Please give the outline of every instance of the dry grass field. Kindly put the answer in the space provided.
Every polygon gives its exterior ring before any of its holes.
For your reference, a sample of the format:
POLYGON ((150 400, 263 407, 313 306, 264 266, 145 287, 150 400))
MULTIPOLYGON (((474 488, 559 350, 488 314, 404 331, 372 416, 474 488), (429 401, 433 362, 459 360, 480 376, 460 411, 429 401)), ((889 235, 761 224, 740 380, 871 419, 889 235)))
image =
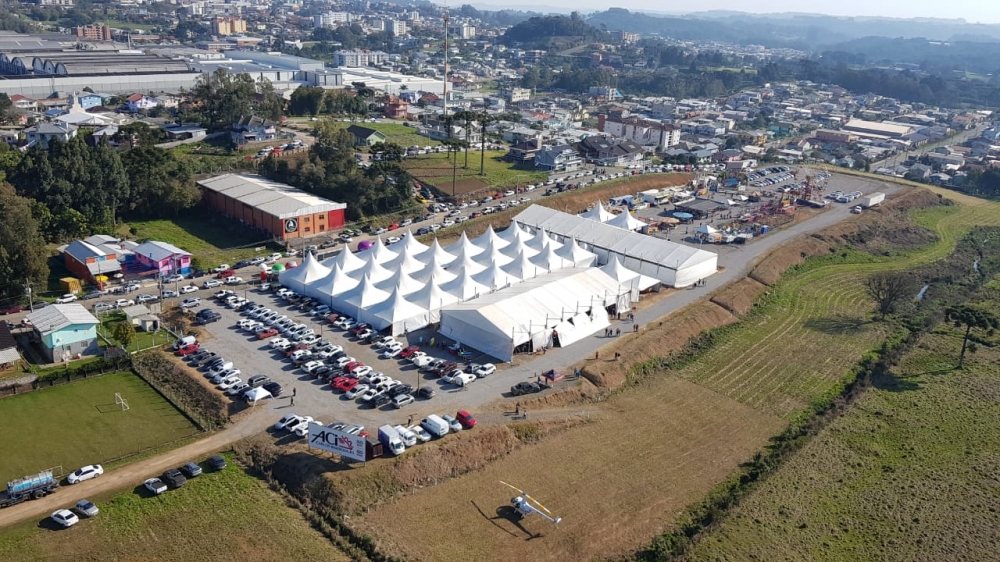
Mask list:
MULTIPOLYGON (((871 305, 863 293, 863 280, 874 271, 917 266, 945 256, 972 225, 1000 223, 999 205, 973 200, 965 205, 914 211, 916 222, 937 234, 937 243, 885 257, 856 251, 829 253, 830 241, 822 240, 809 253, 823 256, 802 264, 768 287, 769 296, 738 324, 717 332, 714 345, 681 370, 654 372, 595 406, 595 422, 554 434, 471 473, 420 489, 354 520, 357 529, 372 535, 383 552, 416 560, 501 560, 523 557, 545 560, 588 560, 627 555, 673 524, 674 517, 729 475, 809 405, 810 401, 834 391, 863 353, 879 344, 886 332, 882 326, 870 321, 871 305), (497 480, 510 481, 530 492, 565 520, 557 529, 538 517, 516 522, 507 506, 511 495, 497 480)), ((790 267, 803 260, 795 246, 775 259, 790 267)), ((645 342, 669 341, 669 336, 651 328, 645 342)), ((657 354, 655 346, 645 350, 645 356, 657 354)), ((716 303, 701 303, 726 313, 716 303)))

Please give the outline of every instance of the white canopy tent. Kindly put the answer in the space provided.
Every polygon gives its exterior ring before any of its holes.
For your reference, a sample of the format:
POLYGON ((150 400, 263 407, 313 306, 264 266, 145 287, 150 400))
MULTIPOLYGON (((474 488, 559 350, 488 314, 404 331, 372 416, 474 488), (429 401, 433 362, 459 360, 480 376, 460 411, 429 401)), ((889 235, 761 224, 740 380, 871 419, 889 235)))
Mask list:
POLYGON ((531 235, 523 230, 516 222, 511 222, 510 226, 496 234, 499 237, 510 244, 512 244, 519 240, 526 243, 531 237, 531 235))
POLYGON ((605 209, 599 200, 595 205, 583 213, 581 213, 577 216, 587 219, 603 223, 611 219, 615 216, 605 209))
POLYGON ((388 269, 376 260, 372 259, 361 269, 353 273, 353 276, 359 278, 366 277, 370 279, 372 283, 380 283, 395 276, 394 272, 388 269))
POLYGON ((513 258, 521 254, 525 255, 526 257, 531 258, 537 255, 541 252, 541 248, 537 249, 528 245, 520 239, 516 240, 502 250, 502 253, 513 258))
POLYGON ((454 279, 457 275, 438 264, 431 264, 424 269, 410 275, 420 283, 433 283, 439 285, 454 279))
POLYGON ((518 284, 508 289, 483 296, 473 301, 447 306, 441 311, 441 330, 442 335, 504 361, 510 361, 516 348, 530 341, 535 350, 554 343, 565 346, 608 325, 606 306, 617 303, 620 291, 628 291, 602 271, 596 268, 572 269, 563 270, 518 284), (560 327, 567 333, 558 332, 560 327))
POLYGON ((412 274, 422 270, 426 267, 426 264, 416 258, 407 250, 403 250, 397 258, 387 263, 383 264, 387 269, 404 273, 412 274))
POLYGON ((529 260, 541 269, 549 272, 558 270, 572 265, 565 260, 560 256, 556 254, 555 250, 549 245, 539 254, 529 260))
POLYGON ((398 290, 394 290, 388 299, 372 308, 368 313, 372 326, 379 330, 389 329, 392 336, 402 334, 422 328, 430 323, 428 311, 420 306, 407 300, 398 290))
POLYGON ((393 245, 393 248, 404 254, 408 253, 415 256, 427 251, 430 247, 416 240, 416 239, 409 230, 401 237, 401 241, 393 245))
MULTIPOLYGON (((608 263, 601 267, 601 270, 617 281, 620 285, 629 289, 630 302, 638 301, 640 292, 660 284, 658 280, 649 277, 630 270, 625 268, 616 257, 608 263)), ((620 309, 627 308, 629 303, 621 303, 620 309)))
POLYGON ((435 283, 427 283, 417 292, 407 296, 407 300, 423 308, 428 311, 428 323, 435 323, 440 321, 440 311, 443 307, 460 302, 460 299, 455 295, 443 290, 435 283))
POLYGON ((471 242, 464 231, 463 231, 459 240, 446 248, 447 252, 458 258, 465 257, 473 257, 483 252, 483 248, 471 242))
POLYGON ((490 288, 474 280, 468 270, 464 272, 453 280, 440 285, 441 290, 454 294, 462 302, 473 299, 490 292, 490 288))
POLYGON ((599 264, 606 264, 614 257, 621 259, 623 266, 658 280, 669 287, 683 287, 690 286, 716 272, 718 256, 714 253, 654 237, 632 232, 624 232, 618 228, 537 205, 532 205, 516 216, 514 220, 535 230, 541 228, 563 240, 575 238, 582 248, 597 254, 599 264))
POLYGON ((372 318, 369 311, 376 306, 389 298, 389 293, 376 287, 372 281, 366 276, 361 281, 357 287, 335 298, 335 304, 334 308, 352 316, 360 322, 366 322, 371 323, 372 318))
POLYGON ((543 229, 536 229, 534 234, 526 244, 529 247, 539 251, 540 252, 550 245, 554 249, 560 248, 563 244, 552 237, 543 229))
POLYGON ((381 237, 377 237, 371 248, 367 251, 369 263, 373 261, 382 264, 389 262, 398 257, 398 254, 384 244, 381 237))
POLYGON ((376 284, 377 287, 387 291, 391 291, 395 290, 399 291, 401 295, 408 295, 416 292, 423 288, 424 284, 416 280, 410 275, 400 271, 396 275, 376 284))
POLYGON ((258 387, 247 390, 244 394, 245 399, 254 407, 258 401, 265 399, 271 398, 274 396, 268 391, 261 387, 258 387))
POLYGON ((353 254, 346 245, 336 256, 323 261, 323 265, 330 267, 337 265, 346 273, 350 273, 358 270, 365 266, 367 262, 353 254))
POLYGON ((489 288, 493 291, 499 290, 520 282, 522 280, 502 270, 498 264, 494 262, 492 265, 485 270, 473 276, 474 280, 489 288))
POLYGON ((339 265, 334 265, 329 274, 305 286, 304 294, 309 297, 314 298, 332 307, 335 297, 354 288, 360 284, 359 280, 344 272, 339 265))
POLYGON ((331 272, 330 268, 322 265, 310 251, 306 256, 301 265, 292 269, 287 269, 279 274, 279 283, 298 293, 304 293, 307 285, 324 277, 331 272))
POLYGON ((610 220, 606 222, 606 224, 632 231, 636 231, 648 225, 632 216, 628 211, 623 211, 610 220))
POLYGON ((513 276, 523 280, 531 279, 537 277, 538 275, 547 272, 530 261, 528 257, 522 252, 510 263, 503 267, 504 270, 513 276))
POLYGON ((571 263, 570 267, 589 267, 595 265, 597 261, 597 256, 593 253, 583 249, 578 245, 575 239, 571 239, 560 248, 556 250, 556 254, 571 263))
POLYGON ((485 250, 490 248, 491 246, 495 248, 500 249, 508 245, 508 241, 502 238, 493 230, 492 225, 489 225, 484 233, 472 241, 477 246, 485 250))
POLYGON ((487 251, 476 256, 473 260, 485 267, 489 267, 491 265, 496 265, 503 266, 513 261, 514 257, 503 253, 498 249, 494 247, 487 251))
POLYGON ((429 263, 433 260, 442 265, 454 260, 456 256, 444 250, 440 245, 436 237, 428 250, 415 256, 416 258, 425 263, 429 263))
POLYGON ((446 266, 446 270, 458 276, 465 274, 474 275, 486 269, 487 267, 469 257, 465 257, 457 259, 446 266))

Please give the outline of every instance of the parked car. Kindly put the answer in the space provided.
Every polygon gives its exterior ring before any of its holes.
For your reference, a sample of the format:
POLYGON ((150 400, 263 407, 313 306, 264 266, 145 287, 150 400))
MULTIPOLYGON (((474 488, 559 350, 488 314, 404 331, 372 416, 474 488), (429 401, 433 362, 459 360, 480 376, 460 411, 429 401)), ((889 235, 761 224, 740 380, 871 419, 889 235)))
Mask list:
POLYGON ((208 458, 205 462, 214 470, 219 471, 224 469, 228 466, 225 460, 222 456, 215 455, 208 458))
POLYGON ((247 382, 252 388, 256 388, 268 383, 271 382, 268 376, 262 375, 257 375, 249 378, 247 382))
POLYGON ((413 396, 409 394, 401 394, 393 397, 392 402, 395 408, 399 409, 406 405, 413 403, 415 400, 413 396))
POLYGON ((217 279, 208 279, 203 282, 203 288, 209 289, 221 286, 222 282, 217 279))
POLYGON ((150 294, 141 294, 136 296, 136 303, 142 304, 148 302, 153 302, 158 301, 160 297, 150 294))
POLYGON ((51 519, 64 528, 68 528, 79 522, 79 517, 71 511, 67 509, 61 509, 51 513, 51 519))
POLYGON ((24 307, 20 305, 12 305, 7 307, 0 310, 0 314, 4 315, 18 313, 23 311, 24 307))
POLYGON ((76 296, 72 294, 64 294, 63 296, 55 300, 55 304, 65 304, 73 302, 78 300, 76 296))
POLYGON ((171 488, 177 489, 186 484, 187 480, 185 476, 177 469, 169 469, 163 473, 161 480, 167 484, 171 488))
POLYGON ((540 392, 542 388, 537 382, 528 382, 520 382, 510 388, 510 393, 514 396, 540 392))
POLYGON ((194 297, 190 297, 192 298, 188 298, 181 302, 179 306, 182 308, 186 308, 195 307, 200 305, 200 298, 194 297))
POLYGON ((181 287, 179 291, 180 293, 181 294, 188 294, 193 292, 197 292, 199 290, 197 286, 193 285, 188 285, 181 287))
POLYGON ((473 428, 477 424, 477 420, 467 411, 463 410, 459 410, 456 415, 456 418, 459 422, 465 429, 469 429, 473 428))
POLYGON ((92 501, 85 499, 81 499, 75 504, 75 508, 78 513, 89 518, 96 516, 99 512, 98 508, 92 501))
POLYGON ((496 366, 491 363, 487 363, 472 372, 479 378, 483 378, 492 374, 496 372, 496 366))
POLYGON ((261 386, 270 393, 274 397, 279 397, 282 393, 283 389, 279 383, 271 381, 261 386))
POLYGON ((82 467, 70 474, 67 478, 67 482, 70 484, 75 484, 101 476, 104 472, 103 466, 96 464, 82 467))
POLYGON ((178 468, 187 478, 193 478, 198 476, 202 474, 202 468, 197 463, 189 462, 184 465, 178 468))
POLYGON ((463 428, 462 424, 455 418, 449 415, 444 415, 440 417, 449 425, 451 432, 457 432, 462 430, 463 428))
POLYGON ((159 495, 167 491, 167 485, 162 482, 159 478, 151 478, 144 481, 144 487, 152 493, 156 495, 159 495))
POLYGON ((190 355, 199 351, 200 347, 198 343, 191 343, 193 344, 184 345, 178 349, 178 355, 183 356, 190 355))
POLYGON ((421 386, 417 391, 417 397, 425 399, 430 399, 436 395, 436 391, 430 386, 421 386))

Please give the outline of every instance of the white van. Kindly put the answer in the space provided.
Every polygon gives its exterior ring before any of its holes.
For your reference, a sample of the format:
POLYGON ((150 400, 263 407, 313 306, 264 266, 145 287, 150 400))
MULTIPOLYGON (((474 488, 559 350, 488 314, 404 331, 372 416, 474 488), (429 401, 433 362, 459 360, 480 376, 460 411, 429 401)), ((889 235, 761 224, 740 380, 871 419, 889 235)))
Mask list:
POLYGON ((438 437, 442 437, 448 434, 450 425, 446 421, 436 414, 432 414, 421 420, 421 426, 434 436, 438 437))
POLYGON ((406 447, 411 447, 416 445, 418 441, 416 434, 408 429, 401 425, 395 425, 394 428, 399 436, 403 441, 406 447))
POLYGON ((177 340, 173 345, 173 350, 177 350, 181 347, 195 343, 197 342, 195 336, 186 336, 177 340))

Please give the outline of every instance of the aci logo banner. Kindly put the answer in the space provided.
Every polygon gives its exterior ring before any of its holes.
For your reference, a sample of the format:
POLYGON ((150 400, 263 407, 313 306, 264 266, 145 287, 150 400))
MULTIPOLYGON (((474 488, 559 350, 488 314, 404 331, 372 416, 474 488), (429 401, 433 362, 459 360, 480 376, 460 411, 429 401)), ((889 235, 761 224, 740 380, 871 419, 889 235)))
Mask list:
POLYGON ((321 424, 311 422, 309 426, 308 441, 310 447, 319 449, 355 460, 364 462, 366 458, 365 437, 358 436, 330 429, 321 424))

